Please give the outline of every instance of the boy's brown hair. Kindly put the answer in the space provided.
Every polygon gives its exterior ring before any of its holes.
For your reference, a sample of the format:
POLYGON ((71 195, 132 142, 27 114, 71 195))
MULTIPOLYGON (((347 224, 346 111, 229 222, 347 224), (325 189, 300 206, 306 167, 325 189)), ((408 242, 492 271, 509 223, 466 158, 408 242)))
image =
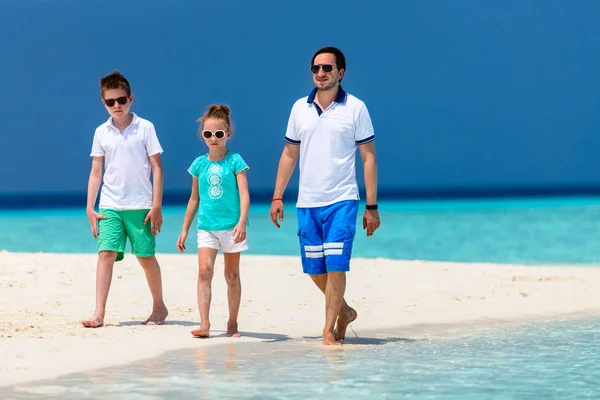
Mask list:
POLYGON ((131 95, 131 90, 130 85, 127 79, 117 70, 100 79, 100 89, 103 98, 106 90, 117 89, 121 89, 127 93, 127 97, 131 95))

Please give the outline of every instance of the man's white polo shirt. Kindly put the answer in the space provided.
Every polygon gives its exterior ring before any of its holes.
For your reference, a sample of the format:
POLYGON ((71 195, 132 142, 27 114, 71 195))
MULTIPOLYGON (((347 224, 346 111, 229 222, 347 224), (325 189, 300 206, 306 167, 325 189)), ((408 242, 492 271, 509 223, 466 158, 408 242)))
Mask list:
POLYGON ((285 142, 300 145, 300 160, 299 171, 300 177, 297 207, 319 207, 346 200, 359 200, 359 193, 356 177, 355 159, 357 146, 375 140, 373 125, 366 105, 360 100, 339 87, 338 93, 334 101, 327 109, 323 110, 314 102, 316 89, 308 96, 300 99, 293 105, 288 123, 285 142))
POLYGON ((134 113, 132 122, 122 133, 113 124, 111 118, 96 129, 93 140, 91 156, 104 156, 104 169, 105 169, 99 207, 121 210, 136 209, 147 209, 151 208, 153 201, 152 185, 150 180, 151 168, 149 157, 163 152, 153 124, 149 121, 139 117, 134 113))

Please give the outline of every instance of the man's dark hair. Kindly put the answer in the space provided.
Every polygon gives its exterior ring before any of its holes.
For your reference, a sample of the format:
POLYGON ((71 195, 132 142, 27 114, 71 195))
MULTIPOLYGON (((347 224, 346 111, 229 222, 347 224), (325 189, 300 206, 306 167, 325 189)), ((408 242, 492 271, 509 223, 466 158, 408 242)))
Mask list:
POLYGON ((311 60, 311 64, 313 66, 315 58, 320 54, 325 54, 323 53, 332 54, 336 57, 335 58, 336 66, 338 70, 346 69, 346 60, 344 55, 342 51, 335 47, 325 47, 318 50, 313 56, 311 60))

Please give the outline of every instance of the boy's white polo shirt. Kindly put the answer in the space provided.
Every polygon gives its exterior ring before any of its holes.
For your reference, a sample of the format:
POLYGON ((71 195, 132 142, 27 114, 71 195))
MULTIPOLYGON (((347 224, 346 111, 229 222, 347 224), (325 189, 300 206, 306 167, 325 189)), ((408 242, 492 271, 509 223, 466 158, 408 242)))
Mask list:
POLYGON ((340 88, 333 103, 326 109, 322 111, 314 101, 316 89, 308 96, 300 99, 293 105, 288 123, 285 142, 300 145, 299 190, 296 207, 319 207, 346 200, 359 200, 359 193, 356 177, 355 159, 357 146, 375 140, 374 131, 368 110, 364 102, 340 88))
POLYGON ((150 156, 164 152, 158 140, 154 126, 151 122, 133 114, 133 121, 122 133, 114 125, 111 118, 96 129, 93 140, 91 156, 104 156, 104 174, 99 207, 121 210, 138 209, 150 209, 153 202, 153 194, 152 185, 150 180, 151 172, 150 156))

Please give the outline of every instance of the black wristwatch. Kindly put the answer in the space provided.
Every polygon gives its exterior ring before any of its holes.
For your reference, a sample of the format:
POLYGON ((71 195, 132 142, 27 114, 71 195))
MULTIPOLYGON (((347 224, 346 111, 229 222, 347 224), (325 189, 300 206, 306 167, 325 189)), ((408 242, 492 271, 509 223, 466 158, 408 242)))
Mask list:
POLYGON ((378 209, 378 205, 376 204, 367 204, 366 207, 367 210, 376 210, 378 209))

